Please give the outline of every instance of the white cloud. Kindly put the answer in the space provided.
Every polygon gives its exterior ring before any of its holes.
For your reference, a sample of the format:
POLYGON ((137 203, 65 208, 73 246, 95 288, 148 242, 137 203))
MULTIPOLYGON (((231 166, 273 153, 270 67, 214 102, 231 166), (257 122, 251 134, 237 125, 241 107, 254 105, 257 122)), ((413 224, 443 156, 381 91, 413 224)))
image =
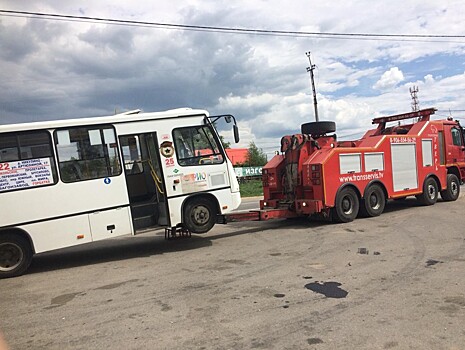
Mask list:
POLYGON ((391 89, 395 87, 396 85, 404 80, 404 76, 402 72, 403 71, 400 71, 398 67, 394 67, 389 70, 383 73, 380 79, 374 84, 373 88, 375 89, 382 90, 391 89))
MULTIPOLYGON (((0 16, 0 90, 0 123, 106 114, 115 110, 142 108, 147 111, 185 106, 207 108, 214 114, 225 113, 235 114, 243 134, 244 146, 251 140, 264 149, 274 149, 283 133, 296 133, 303 122, 313 120, 312 92, 306 68, 309 62, 304 52, 312 51, 312 62, 318 67, 315 71, 320 119, 335 120, 340 134, 354 134, 350 131, 371 128, 371 119, 381 114, 399 113, 410 110, 409 86, 419 86, 420 107, 465 109, 464 43, 446 39, 416 41, 390 40, 360 40, 328 38, 230 34, 120 26, 92 23, 51 21, 0 16)), ((315 32, 406 34, 462 34, 463 6, 460 1, 437 2, 432 0, 392 1, 380 4, 365 0, 350 2, 321 2, 312 4, 312 11, 308 11, 308 2, 303 0, 289 2, 256 0, 218 1, 182 0, 174 2, 169 0, 131 2, 127 0, 115 0, 111 2, 17 0, 8 4, 9 9, 155 22, 315 32)))
POLYGON ((429 74, 425 76, 424 79, 425 84, 429 85, 433 85, 435 82, 435 81, 434 77, 430 74, 429 74))

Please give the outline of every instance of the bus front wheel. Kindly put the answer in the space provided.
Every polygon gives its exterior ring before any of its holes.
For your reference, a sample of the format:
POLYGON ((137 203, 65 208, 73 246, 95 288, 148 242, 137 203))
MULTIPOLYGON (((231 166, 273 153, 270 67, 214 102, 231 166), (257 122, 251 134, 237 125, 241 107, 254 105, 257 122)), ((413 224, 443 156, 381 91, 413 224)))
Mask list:
POLYGON ((197 198, 192 198, 186 205, 184 211, 184 225, 190 232, 195 233, 205 233, 209 231, 214 225, 216 221, 216 211, 214 206, 211 201, 204 197, 199 197, 197 198))
POLYGON ((5 278, 18 276, 24 273, 28 268, 32 260, 33 252, 30 243, 22 236, 12 233, 0 233, 0 278, 5 278))

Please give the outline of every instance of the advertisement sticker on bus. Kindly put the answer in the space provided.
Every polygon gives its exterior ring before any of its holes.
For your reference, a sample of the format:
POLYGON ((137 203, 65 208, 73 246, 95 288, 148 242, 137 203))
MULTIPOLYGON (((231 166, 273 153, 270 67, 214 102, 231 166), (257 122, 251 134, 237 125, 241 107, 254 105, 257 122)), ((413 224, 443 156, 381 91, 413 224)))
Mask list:
POLYGON ((182 176, 182 187, 183 191, 187 192, 196 191, 200 191, 205 190, 208 186, 206 173, 200 172, 198 173, 193 173, 182 176))
POLYGON ((35 159, 7 162, 0 163, 0 191, 7 191, 19 188, 33 187, 51 184, 54 182, 52 172, 52 170, 49 158, 40 158, 35 159))

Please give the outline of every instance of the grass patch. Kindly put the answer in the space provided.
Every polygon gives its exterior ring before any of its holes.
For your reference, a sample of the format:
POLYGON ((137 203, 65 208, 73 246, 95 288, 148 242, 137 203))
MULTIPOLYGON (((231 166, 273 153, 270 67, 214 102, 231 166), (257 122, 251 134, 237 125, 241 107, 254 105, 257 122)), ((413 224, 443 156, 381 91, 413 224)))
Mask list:
POLYGON ((241 183, 240 184, 240 189, 241 197, 250 197, 259 196, 263 195, 263 188, 261 179, 259 180, 247 180, 241 183))

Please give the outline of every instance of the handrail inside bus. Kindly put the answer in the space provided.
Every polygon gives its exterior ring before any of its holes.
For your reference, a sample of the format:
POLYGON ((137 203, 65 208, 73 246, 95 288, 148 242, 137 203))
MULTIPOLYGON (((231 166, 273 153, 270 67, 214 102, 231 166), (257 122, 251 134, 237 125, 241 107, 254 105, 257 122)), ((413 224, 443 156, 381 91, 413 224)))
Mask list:
POLYGON ((159 193, 164 194, 164 192, 161 187, 162 181, 159 177, 155 170, 155 169, 152 163, 152 158, 145 160, 148 164, 150 168, 151 175, 157 188, 159 192, 159 193))

